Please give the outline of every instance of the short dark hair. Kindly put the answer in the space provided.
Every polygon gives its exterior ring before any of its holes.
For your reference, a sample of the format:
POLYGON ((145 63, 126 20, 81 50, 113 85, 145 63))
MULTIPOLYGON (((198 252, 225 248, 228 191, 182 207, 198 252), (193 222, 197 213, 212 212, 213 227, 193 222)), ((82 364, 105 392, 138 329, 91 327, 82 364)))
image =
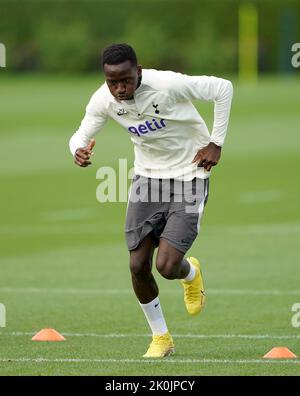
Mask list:
POLYGON ((130 45, 126 44, 114 44, 105 48, 102 53, 102 67, 104 67, 104 64, 112 65, 116 65, 122 63, 126 61, 130 61, 132 66, 137 66, 137 58, 136 54, 134 50, 130 45))

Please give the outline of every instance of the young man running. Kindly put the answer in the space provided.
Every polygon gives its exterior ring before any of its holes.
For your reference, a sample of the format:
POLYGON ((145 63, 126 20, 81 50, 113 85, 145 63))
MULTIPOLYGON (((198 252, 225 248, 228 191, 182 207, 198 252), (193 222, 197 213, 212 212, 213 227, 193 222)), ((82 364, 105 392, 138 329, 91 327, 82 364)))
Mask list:
POLYGON ((125 128, 134 144, 135 153, 134 174, 127 211, 125 232, 130 258, 130 266, 133 288, 153 334, 152 341, 144 357, 149 358, 158 358, 166 356, 174 352, 174 344, 166 324, 160 304, 158 287, 152 273, 152 262, 154 250, 157 246, 156 268, 165 279, 180 279, 184 289, 184 299, 187 310, 191 315, 199 314, 204 304, 205 296, 200 264, 196 258, 184 258, 185 254, 192 245, 199 231, 200 221, 208 195, 208 180, 212 166, 218 164, 227 129, 233 89, 230 81, 219 78, 204 76, 189 76, 174 72, 143 69, 138 63, 134 50, 127 43, 108 46, 102 53, 102 64, 106 81, 93 95, 86 109, 86 113, 79 128, 70 141, 70 148, 76 164, 82 168, 91 165, 90 158, 95 142, 94 137, 103 127, 108 117, 112 118, 125 128), (214 101, 214 122, 211 135, 205 123, 191 102, 193 100, 214 101))

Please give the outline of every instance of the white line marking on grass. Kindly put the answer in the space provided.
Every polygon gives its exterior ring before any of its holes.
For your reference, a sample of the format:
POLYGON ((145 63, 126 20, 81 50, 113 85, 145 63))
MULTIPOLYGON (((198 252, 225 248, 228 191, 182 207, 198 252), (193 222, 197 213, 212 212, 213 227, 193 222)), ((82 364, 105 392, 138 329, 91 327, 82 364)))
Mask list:
POLYGON ((7 362, 26 363, 30 362, 35 363, 127 363, 131 364, 142 363, 150 364, 165 363, 170 363, 195 364, 195 363, 202 364, 300 364, 300 360, 285 360, 251 359, 245 360, 223 359, 156 359, 104 359, 100 358, 90 359, 78 359, 64 358, 50 359, 41 357, 41 358, 32 359, 30 358, 0 358, 0 362, 7 362))
POLYGON ((248 295, 256 296, 264 295, 269 296, 296 295, 300 295, 300 290, 263 290, 243 289, 208 289, 206 294, 214 294, 219 295, 217 294, 228 295, 248 295))
POLYGON ((239 198, 240 202, 247 204, 268 203, 268 202, 279 201, 283 198, 283 192, 279 190, 268 190, 266 191, 261 191, 245 192, 241 193, 239 198))
MULTIPOLYGON (((171 334, 175 338, 180 338, 203 339, 251 339, 255 340, 264 339, 300 339, 300 335, 275 335, 263 334, 265 335, 257 334, 200 334, 171 334)), ((151 337, 151 334, 123 334, 113 333, 109 334, 89 333, 75 333, 63 332, 62 335, 66 337, 87 337, 110 338, 120 338, 143 337, 151 337)), ((0 335, 5 336, 32 336, 36 333, 32 332, 0 332, 0 335)))
MULTIPOLYGON (((133 289, 85 289, 51 288, 7 288, 0 288, 0 293, 42 293, 65 294, 97 294, 101 295, 118 294, 133 294, 133 289)), ((300 295, 300 290, 272 290, 238 289, 208 289, 206 293, 208 295, 244 295, 259 296, 263 295, 267 296, 300 295)), ((180 294, 182 293, 181 289, 167 289, 163 291, 163 294, 180 294)))
POLYGON ((0 288, 0 292, 5 293, 43 293, 66 294, 118 294, 116 293, 125 294, 132 294, 134 290, 130 289, 80 289, 50 288, 0 288))
POLYGON ((44 220, 49 221, 53 221, 53 222, 62 220, 75 220, 82 219, 91 218, 98 212, 97 208, 80 208, 76 209, 54 211, 44 212, 40 213, 40 217, 44 220))
MULTIPOLYGON (((87 232, 90 235, 100 235, 109 233, 113 235, 121 235, 120 232, 121 228, 119 224, 106 224, 105 227, 99 227, 99 224, 94 224, 82 225, 78 228, 74 227, 73 224, 56 224, 55 221, 49 218, 50 219, 45 219, 46 224, 37 224, 34 226, 26 224, 0 224, 0 234, 6 236, 11 234, 14 238, 17 235, 35 235, 40 236, 41 234, 46 235, 50 235, 54 233, 57 235, 68 233, 81 235, 87 232)), ((246 235, 253 234, 256 236, 270 234, 277 236, 283 237, 300 233, 300 222, 294 222, 292 223, 254 223, 245 225, 241 224, 232 224, 226 225, 222 224, 208 225, 205 226, 206 234, 215 236, 216 234, 224 236, 224 233, 229 233, 240 236, 241 234, 246 235)), ((76 210, 75 216, 80 217, 81 215, 76 210)), ((73 215, 71 213, 65 215, 73 215)), ((59 220, 63 220, 61 216, 59 220)))

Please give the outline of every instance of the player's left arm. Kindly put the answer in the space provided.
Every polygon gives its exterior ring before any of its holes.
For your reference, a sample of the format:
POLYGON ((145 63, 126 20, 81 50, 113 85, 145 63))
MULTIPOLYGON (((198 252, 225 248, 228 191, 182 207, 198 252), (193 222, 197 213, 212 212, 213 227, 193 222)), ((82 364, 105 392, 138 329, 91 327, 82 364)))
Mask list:
POLYGON ((233 90, 232 83, 228 80, 211 76, 196 76, 180 75, 180 78, 177 78, 176 89, 179 100, 197 100, 214 101, 214 122, 209 144, 197 152, 193 160, 198 166, 202 166, 208 171, 219 162, 221 155, 221 150, 225 140, 229 120, 233 90))

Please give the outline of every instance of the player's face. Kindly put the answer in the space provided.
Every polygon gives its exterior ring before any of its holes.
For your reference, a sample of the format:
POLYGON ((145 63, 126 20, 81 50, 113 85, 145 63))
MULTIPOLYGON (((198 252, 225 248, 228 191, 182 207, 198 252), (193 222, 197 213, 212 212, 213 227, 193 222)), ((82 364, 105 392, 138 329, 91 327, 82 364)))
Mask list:
POLYGON ((105 64, 103 69, 108 87, 111 93, 118 101, 131 99, 137 87, 142 73, 140 65, 136 66, 132 66, 131 61, 126 61, 117 65, 111 65, 105 64))

